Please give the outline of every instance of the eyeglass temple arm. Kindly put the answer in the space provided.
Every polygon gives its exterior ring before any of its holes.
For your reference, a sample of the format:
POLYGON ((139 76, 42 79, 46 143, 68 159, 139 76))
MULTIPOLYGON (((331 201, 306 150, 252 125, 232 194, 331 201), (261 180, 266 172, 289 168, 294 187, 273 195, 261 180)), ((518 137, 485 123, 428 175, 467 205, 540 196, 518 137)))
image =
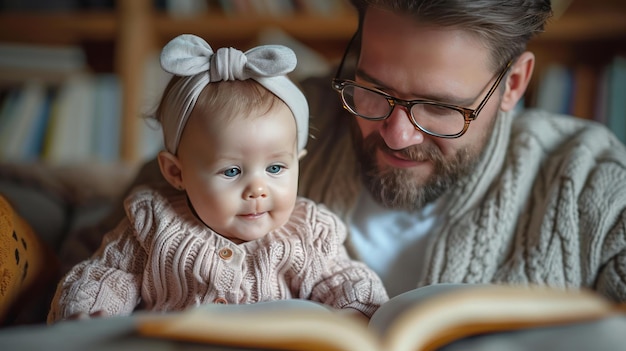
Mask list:
POLYGON ((477 118, 476 117, 480 112, 489 100, 490 98, 497 89, 499 86, 501 82, 512 65, 513 61, 514 60, 510 60, 502 71, 497 78, 495 83, 494 84, 488 92, 486 96, 482 101, 481 103, 476 109, 473 114, 473 118, 477 118))

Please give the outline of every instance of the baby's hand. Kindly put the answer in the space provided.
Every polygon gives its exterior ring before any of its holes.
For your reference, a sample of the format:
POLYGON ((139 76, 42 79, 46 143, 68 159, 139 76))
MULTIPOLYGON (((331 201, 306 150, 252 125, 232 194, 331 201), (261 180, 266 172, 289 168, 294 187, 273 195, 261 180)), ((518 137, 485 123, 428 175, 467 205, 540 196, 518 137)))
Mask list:
POLYGON ((89 313, 83 312, 78 312, 71 315, 66 318, 66 320, 85 320, 93 318, 103 317, 107 315, 106 314, 104 310, 100 310, 87 314, 89 313))

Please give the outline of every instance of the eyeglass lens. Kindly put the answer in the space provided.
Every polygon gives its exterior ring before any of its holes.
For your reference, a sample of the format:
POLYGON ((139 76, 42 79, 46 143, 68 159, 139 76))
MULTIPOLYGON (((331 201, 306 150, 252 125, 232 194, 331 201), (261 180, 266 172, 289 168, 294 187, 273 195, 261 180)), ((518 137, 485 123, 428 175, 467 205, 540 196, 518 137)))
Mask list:
MULTIPOLYGON (((464 115, 459 111, 446 106, 428 102, 416 103, 410 107, 411 122, 415 125, 428 132, 443 135, 454 135, 463 131, 465 123, 464 115)), ((348 84, 343 87, 342 94, 342 98, 347 108, 353 113, 363 118, 373 120, 381 120, 386 118, 392 111, 395 103, 406 105, 396 100, 389 101, 388 97, 378 92, 354 85, 348 84)))

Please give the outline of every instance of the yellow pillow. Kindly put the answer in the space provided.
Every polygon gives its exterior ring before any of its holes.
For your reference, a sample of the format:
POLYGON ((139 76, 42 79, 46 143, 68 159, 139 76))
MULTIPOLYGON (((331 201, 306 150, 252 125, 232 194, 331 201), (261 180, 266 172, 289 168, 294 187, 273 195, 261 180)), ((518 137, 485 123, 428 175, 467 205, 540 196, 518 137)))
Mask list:
POLYGON ((58 261, 50 249, 33 231, 29 224, 18 214, 4 197, 0 194, 0 323, 4 324, 7 318, 11 314, 19 312, 20 307, 36 295, 39 287, 53 279, 58 268, 58 261))

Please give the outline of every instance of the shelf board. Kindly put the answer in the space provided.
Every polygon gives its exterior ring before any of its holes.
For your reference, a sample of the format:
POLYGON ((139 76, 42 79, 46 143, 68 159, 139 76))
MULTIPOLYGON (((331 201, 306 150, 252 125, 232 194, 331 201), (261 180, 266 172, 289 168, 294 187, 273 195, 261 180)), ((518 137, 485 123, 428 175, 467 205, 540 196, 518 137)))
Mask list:
POLYGON ((331 41, 347 41, 357 28, 357 16, 350 14, 341 14, 330 17, 303 15, 297 15, 286 17, 242 16, 228 16, 209 14, 181 18, 169 16, 164 13, 157 13, 153 18, 155 27, 158 31, 159 37, 168 40, 180 34, 187 33, 192 33, 202 37, 208 41, 239 41, 254 40, 261 29, 274 27, 282 29, 298 40, 331 41))
POLYGON ((626 38, 626 12, 621 12, 617 11, 613 12, 602 11, 602 12, 593 11, 585 13, 570 13, 566 12, 563 16, 548 23, 546 27, 546 31, 539 36, 538 40, 542 42, 550 42, 554 41, 569 42, 623 38, 626 38))
POLYGON ((30 13, 10 12, 0 13, 0 41, 30 44, 69 45, 83 42, 87 40, 96 40, 109 41, 114 40, 117 32, 117 19, 115 11, 98 11, 96 12, 71 12, 49 13, 30 13))
MULTIPOLYGON (((149 17, 157 31, 158 37, 166 41, 181 33, 193 33, 211 41, 231 42, 253 40, 263 28, 276 27, 282 29, 297 39, 305 41, 347 41, 357 28, 357 16, 352 12, 344 13, 329 17, 302 15, 296 15, 287 17, 229 16, 208 13, 190 17, 174 17, 162 12, 155 12, 153 17, 149 17)), ((33 13, 10 12, 0 13, 0 41, 39 44, 74 44, 89 40, 114 41, 117 35, 118 21, 116 11, 97 11, 89 12, 33 13)), ((566 11, 563 16, 548 23, 546 30, 536 40, 543 42, 558 41, 577 41, 618 38, 624 38, 626 34, 626 13, 618 11, 593 11, 585 13, 576 12, 570 13, 566 11)))

